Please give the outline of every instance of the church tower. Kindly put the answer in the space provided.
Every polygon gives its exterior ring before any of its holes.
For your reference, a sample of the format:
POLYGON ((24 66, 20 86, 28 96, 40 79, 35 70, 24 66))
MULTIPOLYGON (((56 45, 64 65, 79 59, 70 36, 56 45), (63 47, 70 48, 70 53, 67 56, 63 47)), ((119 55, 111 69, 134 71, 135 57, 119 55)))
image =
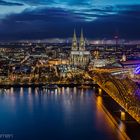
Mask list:
POLYGON ((72 51, 77 51, 78 49, 77 43, 77 39, 75 29, 74 32, 72 44, 72 51))
POLYGON ((81 28, 81 35, 80 39, 79 50, 81 51, 85 51, 85 40, 83 34, 83 30, 81 28))
POLYGON ((70 64, 74 66, 76 66, 84 68, 89 64, 90 58, 90 51, 87 51, 85 47, 85 42, 83 34, 83 32, 81 29, 81 35, 79 43, 78 43, 75 30, 74 29, 74 34, 72 42, 72 46, 70 54, 70 64))

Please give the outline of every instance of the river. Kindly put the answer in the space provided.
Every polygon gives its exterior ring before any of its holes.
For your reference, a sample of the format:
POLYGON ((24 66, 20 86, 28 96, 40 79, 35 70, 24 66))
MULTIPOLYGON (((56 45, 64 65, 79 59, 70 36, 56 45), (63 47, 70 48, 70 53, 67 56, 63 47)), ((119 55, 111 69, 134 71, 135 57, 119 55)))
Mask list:
POLYGON ((20 140, 123 140, 121 133, 117 129, 103 109, 102 106, 102 97, 97 97, 96 99, 95 93, 93 89, 79 89, 75 87, 74 88, 64 87, 57 89, 53 91, 40 90, 37 88, 24 88, 12 88, 6 91, 6 93, 0 93, 0 137, 10 135, 9 139, 20 140))

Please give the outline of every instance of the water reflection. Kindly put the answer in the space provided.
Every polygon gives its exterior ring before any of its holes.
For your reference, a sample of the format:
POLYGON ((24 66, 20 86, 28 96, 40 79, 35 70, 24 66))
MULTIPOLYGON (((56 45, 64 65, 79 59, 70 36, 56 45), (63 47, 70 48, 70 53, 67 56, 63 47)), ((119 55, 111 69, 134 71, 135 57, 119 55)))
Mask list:
POLYGON ((78 93, 77 92, 77 88, 75 86, 74 88, 74 94, 78 93))
POLYGON ((20 89, 20 97, 23 97, 24 93, 23 88, 22 86, 20 89))
POLYGON ((14 92, 14 88, 12 86, 10 89, 10 93, 13 94, 14 92))
POLYGON ((126 130, 126 126, 121 120, 119 123, 119 128, 121 132, 125 132, 126 130))
POLYGON ((30 86, 28 89, 28 93, 31 94, 32 92, 32 88, 30 86))
POLYGON ((55 91, 54 90, 56 97, 58 93, 58 90, 56 88, 55 91))
POLYGON ((62 93, 61 92, 61 88, 58 88, 58 94, 62 93))
POLYGON ((95 102, 95 97, 96 99, 96 105, 97 103, 96 110, 96 117, 97 121, 96 122, 96 126, 98 129, 102 129, 102 125, 103 115, 103 111, 102 107, 103 101, 101 96, 98 96, 97 99, 94 95, 94 98, 93 98, 95 102))
POLYGON ((124 130, 125 125, 121 123, 120 124, 119 126, 116 121, 108 111, 103 104, 103 100, 101 94, 99 96, 95 97, 96 99, 97 108, 96 113, 96 126, 99 130, 108 131, 108 133, 117 133, 117 139, 120 140, 125 140, 125 137, 121 134, 124 133, 125 133, 125 128, 124 130), (107 126, 105 127, 103 127, 103 124, 107 126), (121 129, 121 133, 120 131, 121 129), (104 129, 106 130, 103 130, 104 129))
POLYGON ((10 89, 7 89, 6 92, 9 96, 10 93, 10 89))
POLYGON ((38 94, 39 88, 37 88, 39 87, 35 88, 35 95, 37 98, 38 94))
POLYGON ((33 104, 34 100, 33 102, 34 99, 32 93, 32 88, 30 86, 28 89, 28 96, 27 101, 28 99, 28 105, 30 113, 34 112, 33 111, 33 104))
POLYGON ((63 86, 62 88, 62 94, 64 94, 64 90, 65 90, 63 86))
MULTIPOLYGON (((22 87, 18 89, 11 88, 9 92, 10 94, 5 95, 5 99, 0 97, 1 102, 0 101, 0 106, 3 106, 4 110, 11 113, 6 119, 0 119, 0 128, 1 128, 3 121, 9 121, 11 131, 15 131, 15 133, 19 134, 21 130, 24 130, 25 125, 23 124, 28 124, 28 129, 32 130, 30 135, 35 133, 37 129, 38 135, 42 135, 42 131, 47 132, 54 133, 60 137, 60 134, 64 136, 69 132, 70 139, 78 139, 73 136, 75 135, 81 140, 86 140, 89 135, 91 139, 98 138, 98 140, 104 139, 107 140, 113 139, 114 140, 120 140, 121 135, 116 129, 109 117, 108 118, 102 106, 103 104, 103 100, 101 96, 95 97, 93 89, 77 89, 76 87, 72 88, 67 87, 67 88, 62 87, 55 90, 49 90, 41 89, 37 88, 33 89, 31 87, 27 88, 22 87), (16 112, 15 116, 10 112, 16 112), (8 109, 7 105, 12 107, 9 108, 8 109), (18 128, 22 128, 19 131, 18 128), (62 133, 57 133, 59 131, 62 133), (53 127, 53 132, 52 130, 53 127)), ((119 124, 122 131, 124 130, 123 124, 119 124)), ((0 112, 1 110, 3 108, 0 108, 0 112)), ((28 132, 27 130, 25 136, 28 132)), ((46 135, 43 136, 46 137, 46 135)))

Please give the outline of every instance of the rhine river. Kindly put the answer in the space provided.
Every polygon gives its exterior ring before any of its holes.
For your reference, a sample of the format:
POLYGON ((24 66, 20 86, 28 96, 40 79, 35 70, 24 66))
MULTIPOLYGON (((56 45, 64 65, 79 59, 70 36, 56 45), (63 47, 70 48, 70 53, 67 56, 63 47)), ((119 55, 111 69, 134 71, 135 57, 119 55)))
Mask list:
POLYGON ((11 137, 7 139, 22 140, 123 140, 122 136, 103 109, 101 105, 102 103, 102 97, 95 97, 95 93, 93 89, 81 89, 75 88, 63 87, 56 90, 52 91, 39 90, 38 88, 13 88, 9 89, 6 93, 0 93, 0 136, 9 134, 11 137))

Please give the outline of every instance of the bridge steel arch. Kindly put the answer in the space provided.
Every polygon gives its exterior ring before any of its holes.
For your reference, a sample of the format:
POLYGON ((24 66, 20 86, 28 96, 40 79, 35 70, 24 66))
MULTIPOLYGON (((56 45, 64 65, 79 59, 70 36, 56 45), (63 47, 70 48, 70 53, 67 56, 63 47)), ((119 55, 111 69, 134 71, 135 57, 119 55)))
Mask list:
POLYGON ((124 83, 124 79, 120 79, 122 80, 115 78, 115 77, 108 74, 106 74, 96 73, 94 77, 93 76, 93 80, 97 81, 97 83, 102 89, 106 91, 109 96, 110 96, 127 112, 140 124, 140 103, 138 99, 136 97, 134 93, 131 94, 127 91, 130 90, 126 88, 127 86, 127 84, 134 90, 138 88, 135 84, 135 83, 132 82, 128 80, 128 83, 126 78, 125 82, 124 83), (112 91, 112 88, 114 88, 114 91, 112 91), (111 88, 111 92, 110 90, 111 88), (110 87, 111 86, 113 87, 110 87))

